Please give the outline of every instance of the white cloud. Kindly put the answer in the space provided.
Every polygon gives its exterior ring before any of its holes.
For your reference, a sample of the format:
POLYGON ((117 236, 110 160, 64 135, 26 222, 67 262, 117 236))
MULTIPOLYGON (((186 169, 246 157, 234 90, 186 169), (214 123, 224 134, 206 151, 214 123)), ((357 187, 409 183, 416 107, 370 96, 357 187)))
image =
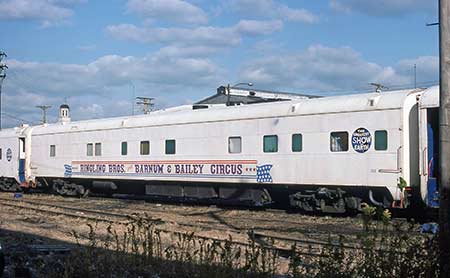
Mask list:
POLYGON ((46 27, 65 22, 73 15, 73 10, 69 8, 75 4, 86 2, 83 0, 2 0, 0 3, 0 19, 12 20, 35 20, 40 22, 43 27, 46 27))
POLYGON ((267 35, 277 31, 281 30, 283 25, 281 21, 276 20, 268 21, 246 20, 241 20, 235 26, 229 27, 221 27, 203 26, 192 28, 177 28, 173 27, 169 28, 138 27, 132 24, 127 24, 111 25, 106 28, 107 32, 116 39, 133 41, 143 43, 160 43, 181 46, 195 46, 210 47, 215 49, 229 47, 238 45, 241 41, 243 35, 252 36, 267 35))
POLYGON ((34 106, 44 104, 53 106, 49 116, 53 115, 52 120, 56 118, 57 107, 68 97, 74 119, 83 119, 130 114, 132 91, 131 81, 135 86, 136 95, 156 97, 158 104, 174 105, 179 103, 182 99, 200 98, 220 84, 224 71, 208 59, 202 58, 168 57, 157 53, 152 55, 141 57, 110 55, 101 57, 88 64, 67 64, 28 62, 13 60, 8 60, 8 67, 7 76, 3 84, 4 110, 34 122, 40 121, 40 114, 34 106))
POLYGON ((252 36, 263 35, 267 35, 281 30, 283 26, 283 22, 279 20, 267 21, 245 20, 241 20, 235 27, 235 29, 238 33, 252 36))
POLYGON ((208 27, 184 28, 162 28, 142 27, 138 27, 132 24, 119 24, 106 27, 107 32, 117 39, 134 41, 144 43, 174 43, 180 45, 200 45, 204 44, 213 45, 224 45, 231 46, 239 44, 241 39, 238 35, 232 28, 208 27))
POLYGON ((161 19, 166 21, 170 21, 183 23, 204 24, 208 22, 208 16, 202 9, 188 2, 180 0, 128 0, 127 5, 128 11, 150 19, 161 19))
POLYGON ((436 80, 438 64, 437 57, 421 57, 410 60, 402 60, 398 64, 390 66, 384 66, 364 60, 359 53, 348 47, 336 48, 331 48, 319 45, 309 47, 305 52, 265 57, 247 62, 240 73, 242 79, 257 84, 258 86, 272 88, 314 92, 325 91, 351 90, 367 88, 369 82, 376 82, 388 85, 412 85, 413 79, 411 68, 415 62, 421 69, 419 80, 425 81, 436 80))
POLYGON ((160 48, 156 55, 163 57, 198 57, 209 56, 225 49, 221 46, 182 46, 171 45, 160 48))
MULTIPOLYGON (((234 74, 229 73, 210 60, 202 57, 201 52, 212 50, 201 46, 167 46, 151 55, 141 57, 110 55, 101 57, 90 63, 84 64, 66 64, 30 62, 14 60, 8 61, 9 68, 3 86, 4 111, 37 123, 41 118, 41 113, 35 106, 44 104, 54 106, 49 113, 49 119, 54 122, 57 117, 57 109, 67 96, 72 109, 73 120, 114 116, 131 114, 132 82, 135 86, 136 95, 156 97, 157 106, 164 107, 187 103, 214 93, 216 87, 233 79, 230 75, 237 75, 239 79, 254 83, 256 88, 267 89, 277 89, 295 92, 315 93, 322 92, 352 92, 356 89, 367 89, 370 82, 379 82, 388 86, 413 84, 413 65, 417 64, 418 82, 420 87, 425 81, 435 81, 438 77, 438 57, 428 56, 405 59, 391 65, 380 65, 366 60, 357 52, 350 47, 332 48, 316 44, 301 52, 270 55, 263 53, 260 58, 247 61, 238 67, 242 69, 234 74)), ((16 125, 18 121, 11 118, 5 119, 4 124, 8 126, 16 125)))
POLYGON ((315 23, 319 21, 319 17, 313 13, 305 9, 296 9, 272 0, 229 0, 224 3, 223 10, 231 9, 232 10, 246 15, 247 16, 255 15, 259 17, 264 17, 275 18, 280 20, 287 21, 307 23, 315 23))
POLYGON ((413 12, 418 12, 427 13, 436 12, 437 5, 437 1, 423 0, 379 0, 375 1, 371 0, 330 0, 330 7, 335 10, 341 12, 349 13, 353 11, 357 11, 363 13, 374 16, 393 16, 404 15, 409 14, 413 12))
POLYGON ((416 65, 417 80, 418 86, 426 85, 438 81, 439 77, 439 58, 435 56, 422 56, 417 58, 411 59, 405 59, 400 61, 396 66, 396 68, 399 74, 410 77, 410 82, 412 82, 414 70, 414 65, 416 65))

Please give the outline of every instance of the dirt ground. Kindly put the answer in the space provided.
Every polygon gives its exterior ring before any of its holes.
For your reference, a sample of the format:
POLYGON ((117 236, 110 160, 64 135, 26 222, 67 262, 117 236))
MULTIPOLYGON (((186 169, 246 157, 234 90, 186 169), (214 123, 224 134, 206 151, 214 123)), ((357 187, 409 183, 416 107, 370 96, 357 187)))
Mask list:
MULTIPOLYGON (((145 215, 149 218, 162 220, 158 228, 169 231, 192 232, 196 235, 221 239, 228 239, 230 235, 235 241, 248 242, 248 232, 253 231, 262 235, 292 238, 305 240, 326 241, 330 235, 347 235, 360 233, 363 229, 361 222, 358 217, 346 217, 307 215, 279 210, 256 210, 229 208, 210 206, 164 204, 133 200, 94 198, 80 199, 38 194, 24 195, 20 198, 15 198, 13 193, 0 193, 0 241, 7 256, 7 269, 5 277, 13 277, 14 267, 19 268, 23 265, 30 265, 34 259, 58 261, 59 256, 64 256, 65 250, 76 243, 74 233, 81 235, 87 235, 90 231, 87 223, 93 223, 83 217, 91 213, 72 211, 79 214, 79 218, 37 211, 29 208, 20 208, 7 206, 11 203, 27 207, 37 207, 58 212, 62 210, 45 206, 31 205, 24 202, 30 201, 74 208, 79 208, 123 215, 145 215), (20 256, 32 254, 36 245, 46 247, 44 251, 37 251, 35 255, 22 262, 20 256)), ((108 222, 98 222, 95 229, 100 234, 106 232, 108 222)), ((165 240, 169 241, 171 236, 167 235, 165 240)), ((112 221, 120 220, 109 217, 112 221)))

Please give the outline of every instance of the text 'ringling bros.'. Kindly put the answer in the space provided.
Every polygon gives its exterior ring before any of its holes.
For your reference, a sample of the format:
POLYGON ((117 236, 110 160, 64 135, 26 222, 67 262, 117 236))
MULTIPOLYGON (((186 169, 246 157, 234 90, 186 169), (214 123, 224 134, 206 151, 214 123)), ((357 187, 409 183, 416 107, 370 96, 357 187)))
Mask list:
POLYGON ((218 176, 255 176, 257 172, 257 161, 251 160, 219 160, 215 161, 72 161, 72 175, 114 175, 118 176, 122 175, 126 176, 130 175, 151 176, 153 175, 158 176, 184 176, 189 175, 193 176, 197 175, 218 176))

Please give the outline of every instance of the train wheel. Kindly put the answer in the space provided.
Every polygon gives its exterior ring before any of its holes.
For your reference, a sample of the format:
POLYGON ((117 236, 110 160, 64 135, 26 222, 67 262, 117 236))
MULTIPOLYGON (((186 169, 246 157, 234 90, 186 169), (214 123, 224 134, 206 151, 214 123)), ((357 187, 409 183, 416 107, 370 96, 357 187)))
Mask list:
POLYGON ((55 180, 53 183, 53 191, 62 196, 79 197, 85 197, 89 195, 89 189, 87 189, 82 185, 80 185, 73 183, 66 182, 62 180, 55 180))
POLYGON ((1 180, 0 181, 0 190, 2 191, 11 192, 15 192, 20 190, 20 186, 15 182, 5 179, 1 180))

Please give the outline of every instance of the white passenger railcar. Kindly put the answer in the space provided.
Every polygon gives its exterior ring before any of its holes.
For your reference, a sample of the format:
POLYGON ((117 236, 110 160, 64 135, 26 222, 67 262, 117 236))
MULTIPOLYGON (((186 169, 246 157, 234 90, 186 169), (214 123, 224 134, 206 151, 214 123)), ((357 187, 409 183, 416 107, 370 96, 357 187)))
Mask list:
POLYGON ((25 163, 26 155, 25 151, 26 137, 26 132, 27 126, 10 129, 5 129, 0 132, 0 190, 9 191, 15 191, 19 188, 19 184, 26 181, 25 176, 25 170, 26 166, 25 163))
POLYGON ((433 167, 435 152, 429 150, 435 146, 437 128, 438 86, 433 88, 340 96, 235 106, 218 105, 204 106, 185 106, 153 112, 147 115, 75 122, 68 122, 68 107, 63 106, 59 123, 25 128, 14 143, 14 131, 0 132, 0 149, 15 148, 24 140, 24 154, 13 154, 15 164, 0 160, 2 166, 0 176, 12 177, 20 160, 24 166, 23 179, 16 175, 18 182, 35 186, 49 186, 61 194, 76 195, 87 194, 90 190, 113 193, 136 193, 150 196, 228 202, 247 202, 258 205, 274 202, 310 210, 342 212, 348 209, 358 209, 363 201, 386 207, 396 206, 404 207, 414 199, 416 205, 420 199, 430 205, 435 205, 437 185, 429 182, 435 178, 433 167))

